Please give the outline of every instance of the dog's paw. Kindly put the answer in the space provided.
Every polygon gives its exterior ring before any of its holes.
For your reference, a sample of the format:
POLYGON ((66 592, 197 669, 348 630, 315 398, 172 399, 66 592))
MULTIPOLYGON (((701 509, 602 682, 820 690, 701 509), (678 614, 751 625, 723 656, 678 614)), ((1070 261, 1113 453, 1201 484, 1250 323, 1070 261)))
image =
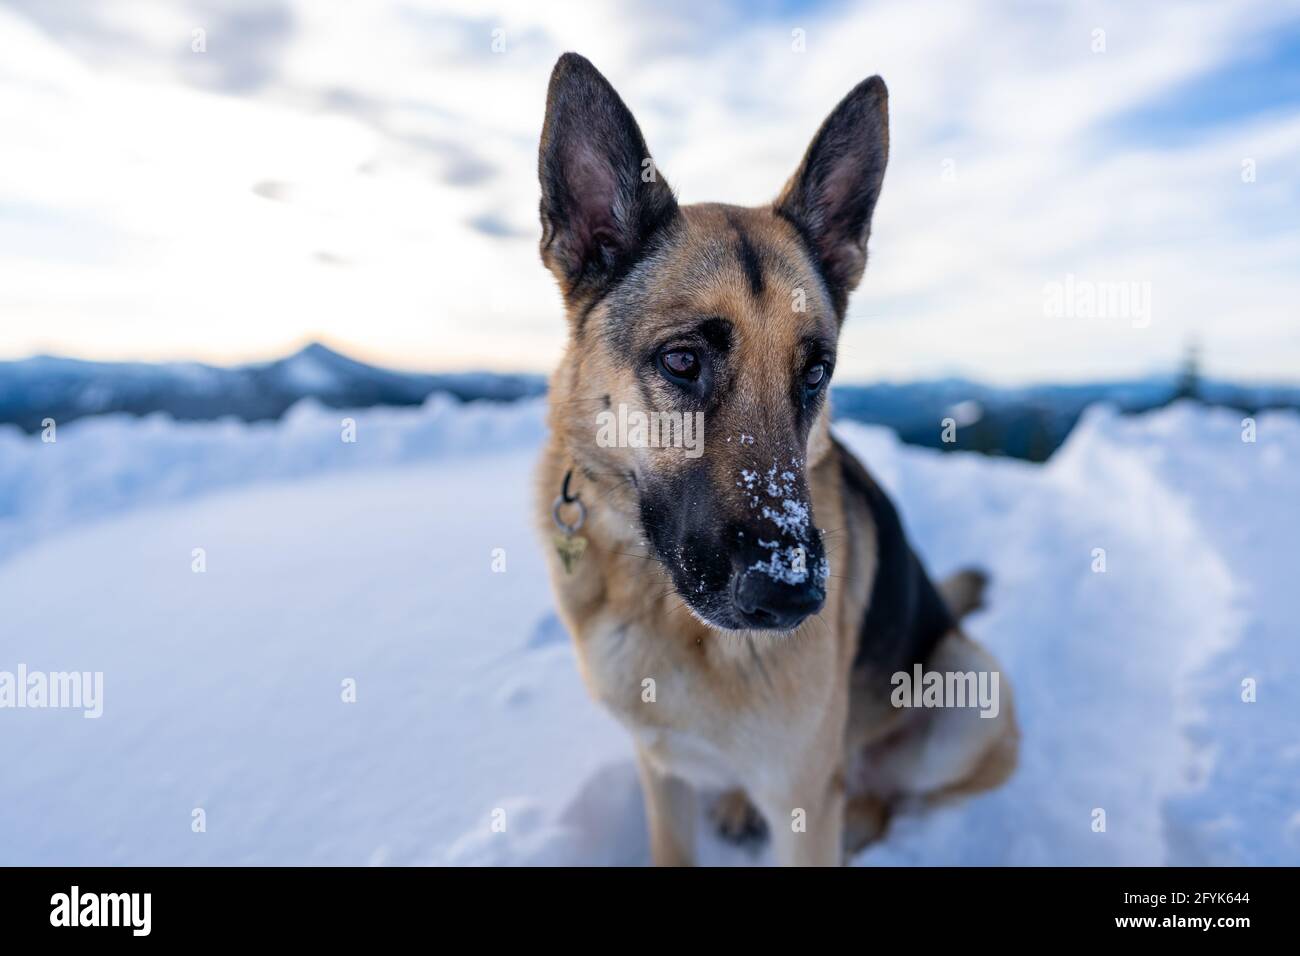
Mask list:
POLYGON ((713 801, 708 810, 708 816, 720 838, 728 842, 739 845, 755 844, 767 839, 767 824, 742 790, 736 789, 722 794, 713 801))

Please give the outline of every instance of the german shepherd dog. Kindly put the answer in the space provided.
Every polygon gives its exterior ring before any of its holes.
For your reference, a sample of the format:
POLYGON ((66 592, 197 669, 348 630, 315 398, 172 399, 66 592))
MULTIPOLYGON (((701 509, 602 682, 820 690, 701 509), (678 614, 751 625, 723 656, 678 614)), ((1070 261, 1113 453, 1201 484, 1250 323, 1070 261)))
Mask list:
POLYGON ((549 386, 550 438, 538 470, 539 510, 561 616, 574 639, 585 683, 634 736, 655 865, 692 864, 700 796, 723 836, 767 838, 777 864, 833 865, 882 834, 893 809, 997 787, 1014 769, 1019 738, 1006 681, 995 715, 960 706, 902 707, 898 674, 998 674, 998 662, 960 631, 956 621, 979 604, 985 580, 978 571, 963 571, 936 588, 910 546, 895 508, 860 462, 830 433, 827 393, 849 294, 863 275, 869 231, 888 155, 887 89, 879 76, 864 80, 844 98, 820 127, 794 175, 771 204, 750 209, 714 203, 681 205, 651 159, 638 124, 611 85, 586 59, 570 52, 559 59, 551 77, 539 153, 541 258, 560 284, 569 323, 566 353, 549 386), (598 440, 598 422, 618 409, 703 422, 707 441, 694 457, 676 443, 598 440))

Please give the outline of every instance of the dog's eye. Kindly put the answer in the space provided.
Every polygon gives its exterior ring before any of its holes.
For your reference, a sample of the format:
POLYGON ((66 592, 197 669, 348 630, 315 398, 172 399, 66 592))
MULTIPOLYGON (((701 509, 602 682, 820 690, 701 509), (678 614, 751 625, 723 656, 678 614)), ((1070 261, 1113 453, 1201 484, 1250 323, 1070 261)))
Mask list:
POLYGON ((699 377, 701 365, 698 355, 694 351, 679 349, 661 353, 660 362, 663 369, 671 379, 689 382, 693 382, 699 377))
POLYGON ((804 374, 804 383, 806 388, 810 391, 814 391, 820 387, 826 378, 827 368, 825 364, 819 362, 809 367, 804 374))

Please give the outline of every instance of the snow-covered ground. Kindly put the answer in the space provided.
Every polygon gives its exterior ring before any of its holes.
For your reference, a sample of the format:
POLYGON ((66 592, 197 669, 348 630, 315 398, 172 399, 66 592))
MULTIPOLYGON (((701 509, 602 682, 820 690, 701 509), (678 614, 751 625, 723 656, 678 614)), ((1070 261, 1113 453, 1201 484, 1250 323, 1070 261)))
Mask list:
MULTIPOLYGON (((641 806, 626 734, 585 696, 564 631, 555 619, 531 518, 531 465, 544 431, 540 404, 465 408, 434 400, 420 409, 356 412, 357 442, 340 441, 340 414, 305 404, 277 425, 175 424, 165 419, 92 418, 59 429, 54 444, 0 429, 0 671, 103 671, 103 716, 89 720, 76 710, 0 709, 0 864, 643 863, 647 856, 641 806), (194 549, 203 548, 206 571, 194 573, 194 549), (344 682, 355 681, 356 702, 344 702, 344 682), (194 833, 194 810, 203 810, 207 829, 194 833)), ((937 575, 974 562, 993 572, 989 609, 969 619, 969 630, 995 650, 1014 684, 1024 737, 1020 769, 1001 791, 923 816, 905 816, 856 862, 1039 864, 1300 863, 1300 599, 1295 582, 1300 520, 1300 416, 1262 415, 1254 444, 1241 441, 1240 415, 1184 405, 1136 419, 1095 408, 1047 466, 903 447, 886 431, 847 424, 838 429, 898 500, 914 540, 937 575), (1256 681, 1257 701, 1242 701, 1244 679, 1256 681), (1095 809, 1106 810, 1106 832, 1094 832, 1095 809)), ((705 838, 706 861, 743 863, 763 859, 705 838)))

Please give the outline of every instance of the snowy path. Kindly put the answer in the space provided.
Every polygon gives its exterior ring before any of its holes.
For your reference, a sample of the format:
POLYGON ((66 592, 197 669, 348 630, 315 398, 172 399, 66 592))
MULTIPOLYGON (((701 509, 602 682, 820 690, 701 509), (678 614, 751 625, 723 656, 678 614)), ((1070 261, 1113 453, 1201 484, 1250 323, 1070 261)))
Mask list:
MULTIPOLYGON (((282 429, 100 421, 60 433, 58 452, 86 462, 118 444, 133 451, 89 473, 39 462, 36 443, 0 434, 0 541, 9 557, 0 561, 0 669, 103 670, 104 717, 88 721, 75 711, 0 710, 0 863, 369 863, 643 862, 641 807, 624 732, 587 700, 551 604, 530 519, 531 465, 539 428, 535 409, 463 412, 432 408, 359 415, 361 462, 337 450, 337 417, 305 413, 282 429), (76 529, 66 514, 107 499, 129 511, 76 529), (15 507, 16 454, 46 469, 15 507), (191 573, 192 548, 206 549, 207 572, 191 573), (356 679, 357 703, 341 701, 343 679, 356 679), (505 548, 506 573, 492 572, 492 549, 505 548), (193 809, 205 809, 207 832, 191 832, 193 809), (237 462, 213 482, 211 461, 237 462), (504 810, 505 833, 490 828, 495 809, 504 810)), ((990 609, 970 619, 970 630, 997 651, 1015 687, 1024 735, 1021 769, 1000 792, 925 817, 905 817, 859 863, 1300 863, 1300 653, 1295 638, 1300 418, 1262 417, 1256 445, 1241 443, 1237 416, 1182 407, 1138 420, 1093 413, 1048 467, 900 447, 887 432, 848 425, 840 431, 898 499, 911 532, 937 575, 975 561, 994 573, 990 609), (1258 679, 1258 703, 1240 701, 1241 678, 1258 679), (1093 548, 1106 549, 1107 573, 1093 573, 1093 548), (1093 808, 1106 809, 1106 833, 1091 830, 1093 808)), ((707 860, 748 863, 750 855, 708 843, 707 860)))

